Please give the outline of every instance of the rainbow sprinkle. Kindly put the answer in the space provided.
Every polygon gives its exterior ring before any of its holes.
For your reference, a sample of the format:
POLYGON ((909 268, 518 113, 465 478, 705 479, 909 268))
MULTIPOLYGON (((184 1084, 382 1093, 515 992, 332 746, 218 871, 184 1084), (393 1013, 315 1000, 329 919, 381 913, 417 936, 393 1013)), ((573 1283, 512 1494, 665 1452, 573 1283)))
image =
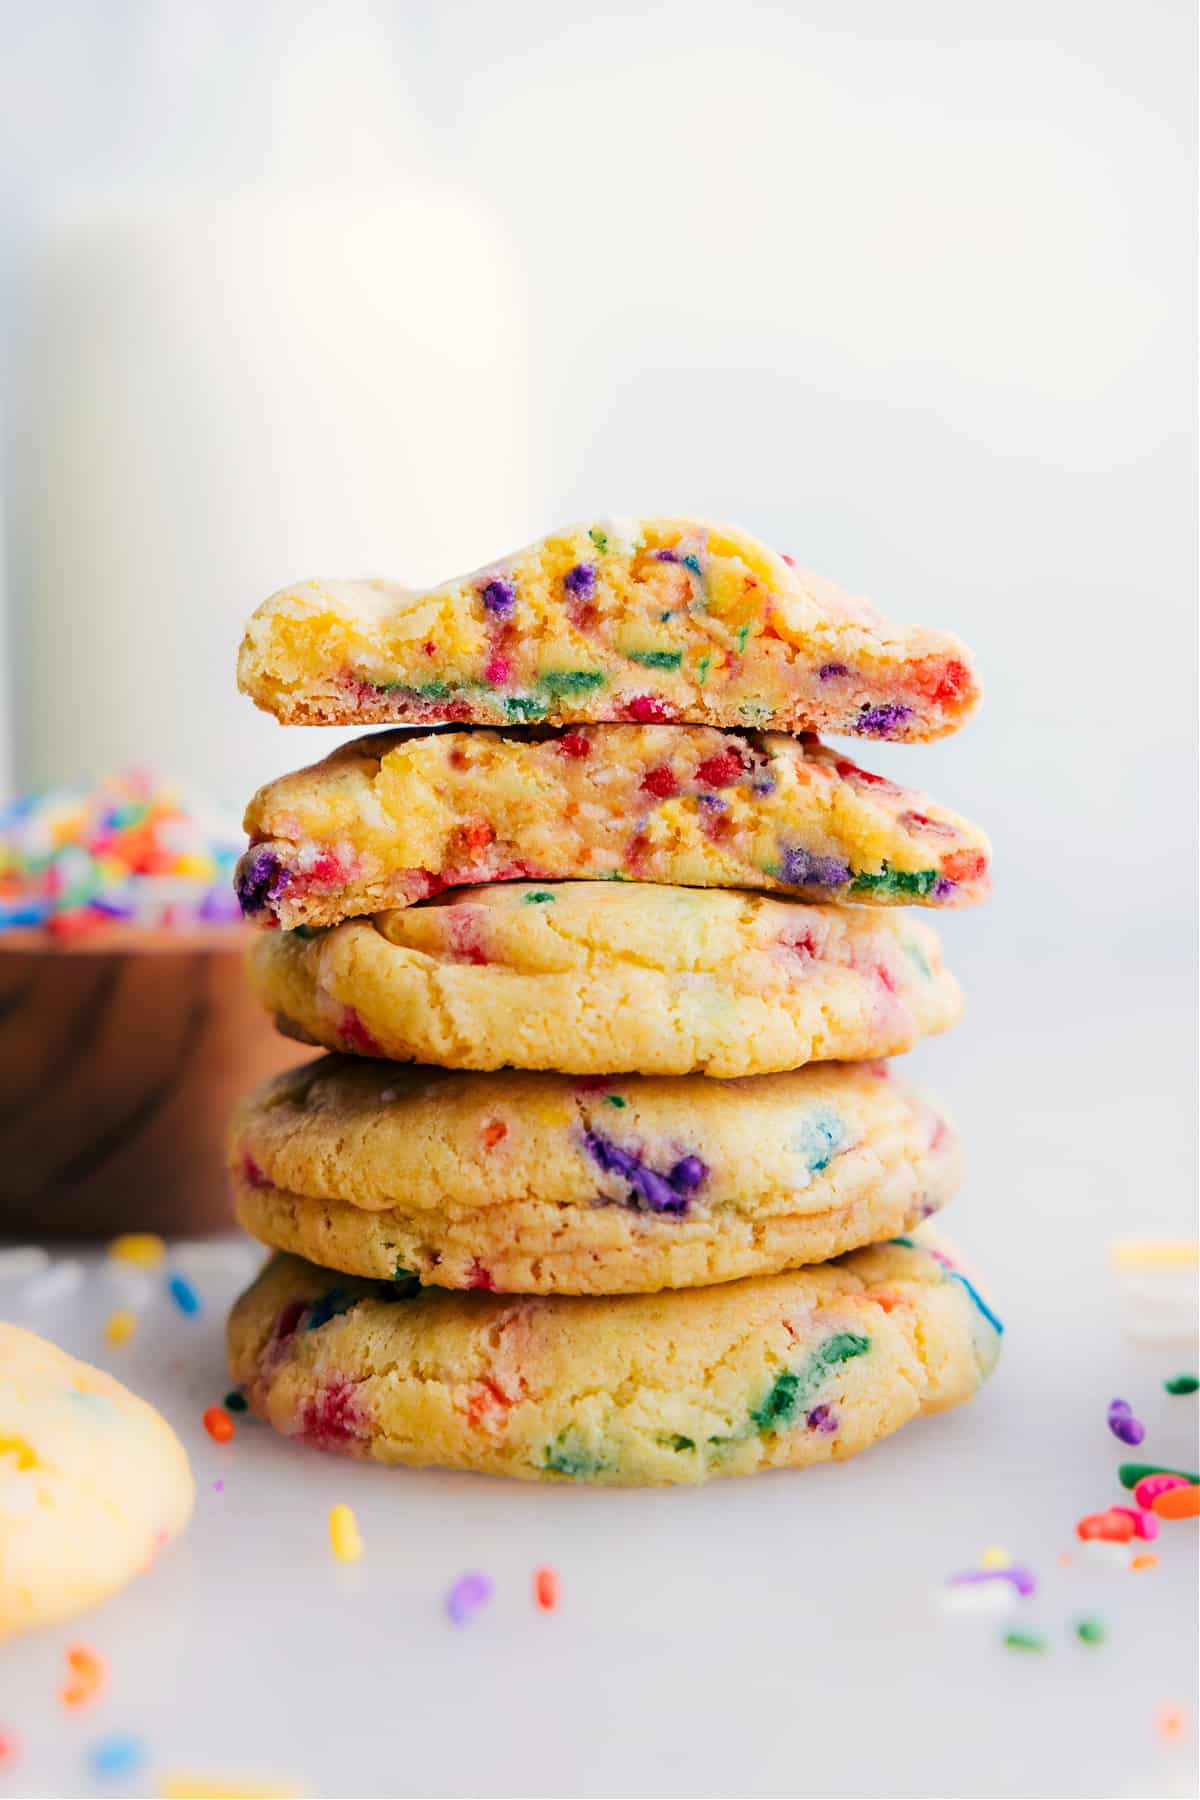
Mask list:
POLYGON ((89 792, 59 789, 34 794, 0 809, 0 930, 42 926, 63 939, 120 922, 146 927, 235 923, 240 913, 232 888, 233 870, 244 843, 236 824, 208 803, 161 782, 144 770, 134 770, 104 778, 89 792))

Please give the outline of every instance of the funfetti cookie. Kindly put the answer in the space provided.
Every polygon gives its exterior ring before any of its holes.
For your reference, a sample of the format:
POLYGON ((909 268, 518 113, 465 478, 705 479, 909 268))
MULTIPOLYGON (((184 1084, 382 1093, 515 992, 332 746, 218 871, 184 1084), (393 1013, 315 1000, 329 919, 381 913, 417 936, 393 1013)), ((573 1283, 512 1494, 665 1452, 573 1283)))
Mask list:
POLYGON ((957 729, 978 703, 980 687, 965 646, 950 633, 896 624, 733 527, 679 517, 594 521, 567 529, 465 577, 419 592, 385 581, 309 581, 278 592, 250 617, 239 658, 239 685, 258 705, 286 723, 429 723, 447 720, 478 724, 682 721, 738 728, 815 729, 908 741, 937 738, 957 729))
POLYGON ((161 1548, 184 1527, 192 1508, 194 1488, 186 1453, 163 1417, 110 1376, 71 1357, 51 1343, 12 1324, 0 1323, 0 1637, 76 1615, 116 1591, 151 1563, 161 1548))
POLYGON ((818 906, 723 890, 576 882, 458 889, 434 901, 308 933, 262 932, 251 946, 249 968, 260 998, 286 1033, 336 1051, 466 1069, 553 1069, 583 1075, 700 1073, 726 1077, 796 1068, 810 1061, 857 1060, 893 1055, 954 1024, 961 1012, 961 990, 942 964, 937 937, 921 920, 905 910, 818 906))
POLYGON ((237 890, 245 913, 265 923, 323 925, 419 900, 445 888, 508 879, 605 879, 775 891, 808 900, 951 907, 971 904, 987 894, 990 849, 982 831, 923 795, 871 774, 810 738, 685 726, 625 725, 558 731, 378 733, 342 747, 320 764, 268 783, 251 801, 244 822, 252 843, 237 867, 237 890))
POLYGON ((845 1458, 920 1416, 970 1400, 992 1368, 999 1350, 1000 1323, 972 1287, 935 1252, 906 1241, 867 1249, 813 1268, 706 1288, 607 1299, 468 1294, 340 1278, 292 1256, 275 1258, 233 1309, 228 1334, 231 1372, 255 1410, 281 1432, 320 1448, 392 1464, 437 1465, 536 1480, 631 1484, 677 1483, 845 1458))
POLYGON ((579 1079, 547 1073, 468 1074, 324 1057, 267 1083, 242 1102, 229 1133, 229 1165, 240 1221, 262 1242, 335 1270, 362 1276, 509 1292, 599 1294, 710 1284, 820 1261, 911 1228, 951 1198, 959 1180, 959 1143, 945 1120, 879 1063, 815 1064, 795 1072, 723 1082, 702 1077, 579 1079))

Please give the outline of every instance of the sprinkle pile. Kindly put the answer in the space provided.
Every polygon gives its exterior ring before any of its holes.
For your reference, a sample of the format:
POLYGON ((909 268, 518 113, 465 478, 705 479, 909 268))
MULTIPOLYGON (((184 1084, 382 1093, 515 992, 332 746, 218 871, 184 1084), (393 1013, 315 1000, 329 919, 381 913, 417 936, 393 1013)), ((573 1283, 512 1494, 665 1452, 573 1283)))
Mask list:
POLYGON ((212 805, 139 769, 103 778, 93 790, 56 789, 26 797, 0 809, 0 930, 42 926, 59 938, 74 937, 116 921, 149 928, 234 923, 239 913, 230 885, 241 843, 237 825, 212 805))

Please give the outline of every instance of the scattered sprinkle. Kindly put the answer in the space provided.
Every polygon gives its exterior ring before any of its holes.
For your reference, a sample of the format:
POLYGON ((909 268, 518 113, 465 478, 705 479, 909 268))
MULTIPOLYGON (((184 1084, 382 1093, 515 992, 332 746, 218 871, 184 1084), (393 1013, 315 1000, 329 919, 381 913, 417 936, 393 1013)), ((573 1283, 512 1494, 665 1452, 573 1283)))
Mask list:
POLYGON ((1152 1503, 1153 1511, 1158 1517, 1172 1520, 1200 1517, 1200 1488, 1192 1485, 1178 1485, 1158 1493, 1152 1503))
POLYGON ((1003 1547, 993 1546, 985 1550, 980 1559, 980 1567, 985 1570, 1005 1568, 1012 1563, 1012 1558, 1003 1547))
POLYGON ((1137 1487, 1144 1477, 1158 1475, 1171 1475, 1180 1477, 1183 1481, 1194 1484, 1200 1483, 1200 1476, 1193 1472, 1170 1469, 1156 1463, 1121 1463, 1118 1468, 1118 1476, 1122 1486, 1128 1489, 1137 1487))
POLYGON ((225 1484, 223 1479, 216 1479, 211 1484, 213 1490, 217 1492, 223 1492, 225 1484))
POLYGON ((203 1424, 209 1435, 218 1443, 227 1443, 234 1437, 236 1428, 228 1413, 221 1407, 211 1406, 203 1413, 203 1424))
POLYGON ((19 1740, 11 1731, 0 1729, 0 1769, 11 1768, 19 1759, 19 1740))
POLYGON ((356 1562, 363 1554, 363 1544, 354 1512, 349 1505, 341 1503, 334 1506, 329 1513, 328 1524, 331 1547, 337 1559, 343 1562, 356 1562))
POLYGON ((227 1411, 234 1413, 245 1413, 248 1409, 248 1403, 244 1394, 239 1390, 232 1390, 224 1397, 224 1405, 227 1411))
POLYGON ((1182 1373, 1166 1379, 1163 1384, 1167 1393, 1173 1395, 1190 1395, 1200 1390, 1200 1376, 1192 1373, 1182 1373))
POLYGON ((1147 1240, 1117 1240, 1110 1245, 1110 1260, 1115 1267, 1161 1266, 1179 1266, 1195 1264, 1200 1260, 1200 1242, 1192 1240, 1151 1239, 1147 1240))
POLYGON ((559 1600, 559 1579, 557 1571, 552 1566, 539 1566, 534 1573, 534 1595, 536 1604, 542 1611, 551 1611, 557 1608, 559 1600))
POLYGON ((445 1601, 446 1613, 452 1623, 458 1626, 468 1623, 475 1613, 491 1599, 494 1585, 488 1575, 474 1570, 463 1575, 449 1588, 445 1601))
POLYGON ((1187 1721, 1185 1711, 1179 1705, 1169 1704, 1161 1707, 1155 1712, 1154 1725, 1156 1734, 1163 1742, 1174 1743, 1184 1740, 1187 1729, 1187 1721))
POLYGON ((185 1276, 177 1272, 169 1277, 167 1285, 169 1294, 181 1312, 188 1316, 193 1316, 200 1312, 202 1304, 199 1294, 185 1276))
POLYGON ((166 1255, 166 1246, 162 1237, 152 1233, 130 1233, 117 1236, 109 1243, 107 1253, 111 1259, 149 1269, 161 1267, 166 1255))
POLYGON ((1109 1402, 1107 1414, 1108 1429, 1122 1442, 1133 1447, 1141 1443, 1145 1436, 1145 1426, 1134 1417, 1131 1406, 1124 1399, 1116 1398, 1109 1402))
POLYGON ((85 1273, 83 1262, 72 1259, 65 1259, 52 1264, 45 1272, 31 1280, 23 1292, 23 1299, 26 1305, 35 1307, 49 1305, 65 1299, 83 1284, 85 1273))
POLYGON ((1010 1630, 1004 1634, 1003 1642, 1006 1647, 1027 1652, 1044 1653, 1049 1647, 1047 1640, 1041 1633, 1021 1630, 1010 1630))
POLYGON ((1079 1619, 1075 1625, 1075 1634, 1080 1641, 1089 1645, 1099 1645, 1105 1641, 1107 1633, 1102 1621, 1092 1616, 1088 1616, 1079 1619))
POLYGON ((1114 1542, 1127 1542, 1136 1535, 1136 1527, 1128 1509, 1109 1508, 1106 1512, 1089 1515, 1079 1520, 1075 1528, 1077 1537, 1082 1540, 1102 1539, 1114 1542))
POLYGON ((1157 1567, 1159 1563, 1159 1557, 1153 1552, 1143 1552, 1132 1557, 1129 1567, 1134 1570, 1144 1570, 1157 1567))
POLYGON ((1031 1570, 1021 1565, 1011 1565, 1004 1568, 986 1568, 956 1573, 949 1578, 949 1586, 1003 1582, 1009 1583, 1015 1592, 1023 1596, 1033 1595, 1037 1586, 1036 1578, 1031 1570))
POLYGON ((43 1248, 35 1246, 15 1246, 0 1249, 0 1280, 28 1279, 42 1273, 50 1264, 50 1254, 43 1248))
POLYGON ((113 1733, 93 1746, 89 1754, 89 1760, 93 1773, 101 1779, 132 1773, 143 1765, 146 1759, 144 1744, 136 1736, 126 1733, 113 1733))
POLYGON ((1158 1494, 1174 1487, 1188 1486, 1188 1482, 1184 1476, 1166 1473, 1145 1476, 1134 1486, 1134 1498, 1140 1508, 1149 1508, 1158 1494))
POLYGON ((72 1708, 79 1708, 97 1700, 107 1684, 107 1665, 98 1652, 86 1645, 75 1645, 66 1650, 68 1677, 59 1693, 63 1704, 72 1708))
POLYGON ((110 1314, 105 1326, 104 1335, 107 1343, 115 1347, 125 1344, 134 1336, 137 1326, 137 1316, 130 1308, 119 1308, 110 1314))

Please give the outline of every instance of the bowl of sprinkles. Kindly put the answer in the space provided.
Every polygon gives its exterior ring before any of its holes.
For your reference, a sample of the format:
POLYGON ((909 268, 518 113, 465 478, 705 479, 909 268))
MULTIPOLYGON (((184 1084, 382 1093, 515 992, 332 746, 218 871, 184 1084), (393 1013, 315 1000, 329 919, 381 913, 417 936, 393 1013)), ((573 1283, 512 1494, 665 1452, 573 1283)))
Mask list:
POLYGON ((221 1156, 225 1119, 242 1087, 300 1059, 251 1002, 243 973, 245 936, 232 886, 232 871, 245 842, 236 824, 211 804, 142 770, 105 777, 89 790, 51 789, 0 807, 0 1233, 98 1235, 135 1225, 173 1233, 223 1228, 231 1222, 221 1156))

